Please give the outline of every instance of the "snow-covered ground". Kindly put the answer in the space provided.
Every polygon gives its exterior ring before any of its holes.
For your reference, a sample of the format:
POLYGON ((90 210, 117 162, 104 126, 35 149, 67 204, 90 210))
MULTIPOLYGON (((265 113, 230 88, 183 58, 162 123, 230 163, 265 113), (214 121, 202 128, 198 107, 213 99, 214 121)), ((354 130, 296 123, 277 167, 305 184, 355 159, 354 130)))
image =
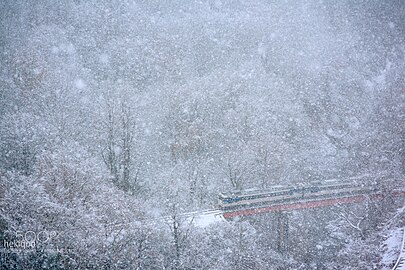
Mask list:
POLYGON ((403 239, 404 228, 395 228, 397 229, 391 231, 386 240, 385 240, 383 245, 384 249, 384 255, 383 255, 381 263, 383 268, 381 269, 392 269, 392 264, 397 260, 399 255, 399 251, 401 250, 402 239, 403 239))
POLYGON ((383 248, 383 254, 381 264, 382 269, 390 269, 401 270, 405 269, 405 227, 403 223, 403 219, 405 210, 405 206, 398 210, 397 214, 387 223, 388 226, 396 224, 396 227, 390 230, 382 246, 383 248))

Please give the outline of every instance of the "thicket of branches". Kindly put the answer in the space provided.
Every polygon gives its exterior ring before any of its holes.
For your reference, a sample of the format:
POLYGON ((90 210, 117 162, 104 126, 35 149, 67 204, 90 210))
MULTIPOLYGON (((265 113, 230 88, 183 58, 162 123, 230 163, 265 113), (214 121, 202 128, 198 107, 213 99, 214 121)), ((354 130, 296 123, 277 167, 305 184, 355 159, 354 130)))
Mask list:
MULTIPOLYGON (((26 254, 1 254, 2 264, 13 262, 16 269, 45 268, 143 269, 192 268, 205 269, 266 268, 286 265, 285 258, 276 252, 273 235, 265 229, 272 217, 254 222, 233 222, 203 229, 193 227, 185 221, 156 222, 156 212, 174 217, 181 212, 215 207, 218 192, 234 189, 263 188, 268 186, 368 174, 373 176, 367 179, 389 187, 405 171, 405 93, 404 5, 398 1, 340 1, 334 4, 311 1, 299 2, 183 1, 168 4, 164 1, 42 1, 3 1, 0 5, 0 158, 0 239, 12 239, 17 231, 56 230, 63 233, 58 242, 26 254), (55 245, 68 250, 54 253, 55 245)), ((288 264, 305 267, 316 261, 333 264, 346 258, 344 237, 360 239, 367 245, 375 237, 368 234, 385 216, 366 225, 367 205, 360 207, 333 210, 331 214, 315 212, 326 220, 321 232, 305 231, 288 264), (327 249, 315 249, 326 241, 331 253, 342 250, 341 257, 326 257, 327 249), (335 231, 339 224, 345 224, 343 231, 335 231)), ((310 215, 299 214, 297 223, 318 223, 310 215)), ((380 213, 390 213, 388 202, 380 213)))

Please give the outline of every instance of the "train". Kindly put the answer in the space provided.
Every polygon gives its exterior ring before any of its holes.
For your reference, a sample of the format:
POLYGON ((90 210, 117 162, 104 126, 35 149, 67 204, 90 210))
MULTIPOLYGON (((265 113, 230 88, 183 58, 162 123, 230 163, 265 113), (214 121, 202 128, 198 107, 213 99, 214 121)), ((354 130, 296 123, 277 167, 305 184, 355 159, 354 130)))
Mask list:
POLYGON ((225 193, 220 193, 218 200, 219 208, 225 211, 252 207, 256 207, 261 205, 270 204, 287 203, 292 201, 318 199, 324 198, 337 197, 361 194, 367 194, 373 192, 376 188, 373 186, 365 186, 362 184, 355 181, 326 180, 321 182, 320 181, 294 185, 279 185, 271 188, 259 190, 253 190, 236 191, 225 193))

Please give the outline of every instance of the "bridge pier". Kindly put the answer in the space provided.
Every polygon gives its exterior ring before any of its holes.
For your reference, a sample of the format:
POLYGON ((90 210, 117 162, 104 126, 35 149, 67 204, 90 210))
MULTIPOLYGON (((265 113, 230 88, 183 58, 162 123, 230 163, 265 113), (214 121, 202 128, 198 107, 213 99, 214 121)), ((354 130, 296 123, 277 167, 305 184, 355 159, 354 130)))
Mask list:
POLYGON ((380 223, 382 214, 380 209, 378 209, 378 207, 377 202, 373 202, 369 201, 367 207, 367 212, 366 214, 368 218, 367 217, 366 225, 364 229, 364 233, 369 233, 369 231, 374 231, 380 223))
POLYGON ((282 254, 286 254, 288 253, 289 241, 289 222, 288 213, 284 211, 279 211, 277 212, 276 213, 276 221, 277 235, 276 246, 278 251, 282 254))

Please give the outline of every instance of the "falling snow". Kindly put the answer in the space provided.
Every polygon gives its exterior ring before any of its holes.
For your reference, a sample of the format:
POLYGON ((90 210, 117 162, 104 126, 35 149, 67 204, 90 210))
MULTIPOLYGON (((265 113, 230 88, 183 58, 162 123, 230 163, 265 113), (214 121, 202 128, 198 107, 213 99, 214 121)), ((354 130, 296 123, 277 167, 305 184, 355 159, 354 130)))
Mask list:
POLYGON ((178 1, 96 0, 2 0, 0 7, 0 269, 300 269, 388 269, 405 267, 404 227, 405 161, 405 4, 401 1, 362 0, 358 1, 294 1, 182 0, 178 1))

